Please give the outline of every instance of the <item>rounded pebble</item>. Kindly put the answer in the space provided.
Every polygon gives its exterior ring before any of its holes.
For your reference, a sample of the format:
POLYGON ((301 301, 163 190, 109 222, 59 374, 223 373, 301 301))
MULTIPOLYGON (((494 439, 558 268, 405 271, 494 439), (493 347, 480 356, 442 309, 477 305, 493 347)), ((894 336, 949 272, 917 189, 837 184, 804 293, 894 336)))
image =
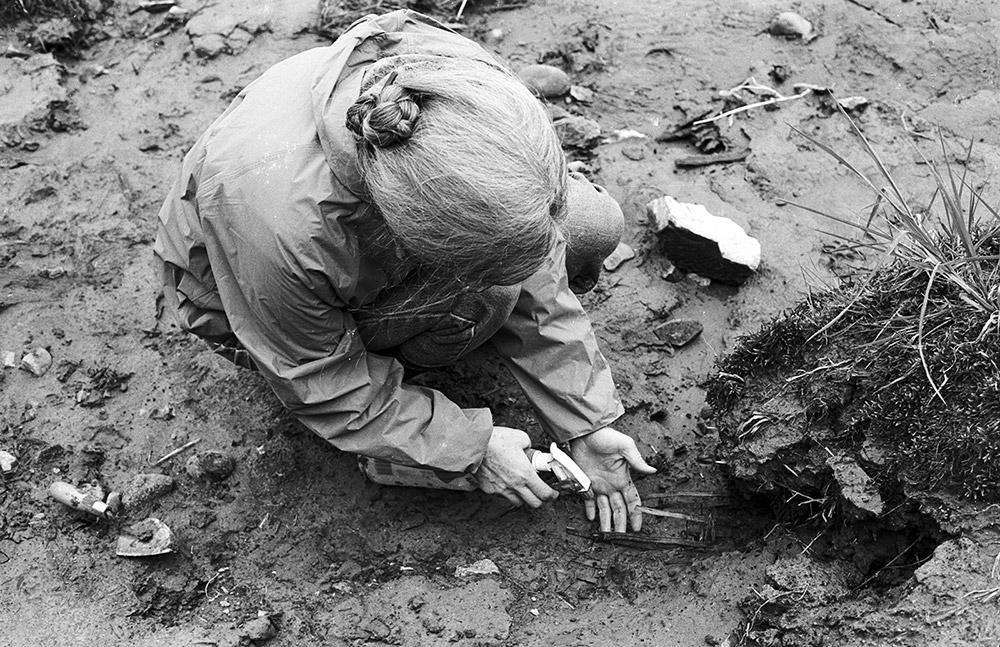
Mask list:
POLYGON ((189 458, 186 464, 186 471, 192 478, 216 481, 221 481, 227 478, 235 468, 235 461, 227 455, 218 451, 210 450, 197 453, 189 458))
POLYGON ((535 64, 527 66, 520 71, 519 76, 526 85, 540 96, 547 98, 559 97, 567 93, 571 86, 569 76, 562 70, 553 66, 544 64, 535 64))

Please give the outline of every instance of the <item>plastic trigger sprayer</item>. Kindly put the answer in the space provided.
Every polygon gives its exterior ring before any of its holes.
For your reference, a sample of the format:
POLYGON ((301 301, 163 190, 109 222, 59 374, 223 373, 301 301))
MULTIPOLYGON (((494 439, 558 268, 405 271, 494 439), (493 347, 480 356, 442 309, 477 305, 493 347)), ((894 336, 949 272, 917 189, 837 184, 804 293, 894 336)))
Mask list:
POLYGON ((549 485, 553 488, 561 492, 575 493, 590 496, 592 481, 573 460, 573 459, 554 443, 551 443, 548 453, 533 449, 527 449, 528 457, 534 469, 539 473, 551 472, 557 480, 549 485))
MULTIPOLYGON (((359 467, 368 479, 376 483, 388 485, 469 491, 478 489, 478 483, 472 474, 443 472, 427 468, 410 467, 391 463, 381 459, 359 456, 359 467)), ((526 450, 526 454, 533 468, 540 473, 551 473, 555 480, 549 487, 565 493, 577 493, 586 497, 591 495, 591 480, 573 460, 553 442, 547 452, 531 448, 526 450)))

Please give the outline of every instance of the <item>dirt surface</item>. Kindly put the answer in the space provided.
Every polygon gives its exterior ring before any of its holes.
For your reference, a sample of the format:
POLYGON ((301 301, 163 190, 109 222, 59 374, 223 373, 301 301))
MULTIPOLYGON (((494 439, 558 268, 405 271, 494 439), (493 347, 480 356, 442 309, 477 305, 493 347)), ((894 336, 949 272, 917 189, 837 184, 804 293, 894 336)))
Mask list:
MULTIPOLYGON (((801 82, 868 100, 854 115, 903 186, 929 199, 934 185, 920 155, 938 155, 937 128, 956 151, 976 141, 967 168, 983 183, 1000 169, 997 61, 1000 11, 991 0, 847 0, 788 4, 763 0, 724 3, 539 0, 512 11, 466 13, 466 31, 518 67, 540 61, 560 65, 584 91, 556 105, 601 125, 596 147, 576 155, 624 206, 627 242, 637 253, 583 298, 618 381, 627 412, 619 427, 633 435, 661 472, 639 483, 647 504, 699 517, 700 521, 648 517, 643 537, 680 537, 698 544, 644 549, 592 540, 579 502, 564 500, 538 511, 519 510, 486 495, 397 489, 366 483, 352 458, 331 448, 288 417, 258 377, 230 365, 175 328, 157 325, 157 288, 150 266, 156 214, 186 150, 241 88, 274 62, 329 41, 308 32, 316 9, 312 2, 258 3, 223 0, 204 7, 182 1, 188 15, 147 12, 123 1, 110 8, 78 55, 32 53, 26 25, 0 31, 0 99, 0 351, 21 356, 43 346, 54 360, 42 377, 7 367, 0 382, 0 448, 18 459, 0 483, 0 645, 357 645, 546 645, 889 644, 920 645, 997 644, 996 505, 973 509, 932 496, 923 506, 940 509, 940 531, 921 559, 874 587, 850 552, 899 553, 900 536, 855 531, 826 534, 827 560, 813 549, 817 528, 790 523, 730 493, 714 459, 716 436, 699 423, 704 380, 735 339, 798 301, 811 289, 869 260, 838 251, 834 225, 786 204, 790 199, 856 218, 873 199, 868 191, 790 128, 801 129, 861 161, 846 123, 817 92, 724 119, 707 136, 750 151, 742 162, 678 169, 675 160, 699 153, 691 140, 657 141, 667 129, 726 105, 719 94, 751 78, 790 97, 801 82), (676 282, 646 223, 646 203, 666 194, 740 223, 762 245, 762 268, 740 289, 686 278, 676 282), (113 523, 71 510, 48 497, 48 486, 56 480, 98 483, 125 494, 127 518, 113 523), (131 523, 152 515, 174 531, 174 552, 154 558, 116 557, 116 537, 131 523), (696 319, 705 330, 694 342, 673 351, 648 332, 669 319, 696 319), (766 33, 773 15, 795 9, 815 27, 805 40, 766 33), (213 449, 235 460, 234 473, 211 478, 187 463, 213 449), (199 444, 156 466, 158 458, 194 439, 199 444), (149 487, 145 474, 169 475, 164 491, 149 487)), ((499 423, 526 428, 541 442, 540 430, 509 376, 486 352, 452 370, 421 377, 463 404, 491 407, 499 423)))

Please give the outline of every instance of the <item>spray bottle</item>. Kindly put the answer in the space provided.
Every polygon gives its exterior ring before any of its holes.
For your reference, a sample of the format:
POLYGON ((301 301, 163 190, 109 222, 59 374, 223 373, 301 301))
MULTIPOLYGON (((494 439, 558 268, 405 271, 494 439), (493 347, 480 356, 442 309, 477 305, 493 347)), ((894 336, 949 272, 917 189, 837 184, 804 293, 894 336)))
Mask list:
MULTIPOLYGON (((399 465, 381 459, 359 456, 359 467, 368 479, 374 482, 387 485, 468 491, 478 489, 478 484, 473 475, 462 472, 452 472, 399 465)), ((551 487, 562 492, 585 494, 590 492, 591 480, 568 455, 553 442, 547 452, 535 449, 527 449, 526 453, 534 469, 541 474, 551 487)))

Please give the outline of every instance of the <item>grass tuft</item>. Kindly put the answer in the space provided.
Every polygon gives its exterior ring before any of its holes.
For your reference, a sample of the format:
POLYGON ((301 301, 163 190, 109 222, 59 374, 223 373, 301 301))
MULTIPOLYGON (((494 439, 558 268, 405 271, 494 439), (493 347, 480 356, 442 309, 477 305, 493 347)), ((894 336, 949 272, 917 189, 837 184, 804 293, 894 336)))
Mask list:
POLYGON ((1000 498, 1000 215, 975 189, 966 175, 972 147, 968 148, 960 171, 948 162, 949 150, 941 137, 942 164, 926 160, 936 185, 926 207, 911 204, 860 129, 850 122, 876 172, 869 176, 829 146, 804 133, 798 133, 850 170, 876 194, 875 208, 862 223, 806 205, 797 206, 853 227, 858 236, 848 244, 882 253, 872 269, 819 294, 739 341, 736 349, 719 363, 720 375, 709 381, 708 402, 722 412, 723 440, 739 444, 739 423, 763 403, 790 396, 807 411, 817 389, 840 385, 850 397, 830 409, 821 430, 814 425, 802 432, 815 443, 862 457, 861 442, 874 443, 885 451, 885 460, 870 466, 879 482, 895 481, 923 488, 948 487, 974 498, 1000 498))

